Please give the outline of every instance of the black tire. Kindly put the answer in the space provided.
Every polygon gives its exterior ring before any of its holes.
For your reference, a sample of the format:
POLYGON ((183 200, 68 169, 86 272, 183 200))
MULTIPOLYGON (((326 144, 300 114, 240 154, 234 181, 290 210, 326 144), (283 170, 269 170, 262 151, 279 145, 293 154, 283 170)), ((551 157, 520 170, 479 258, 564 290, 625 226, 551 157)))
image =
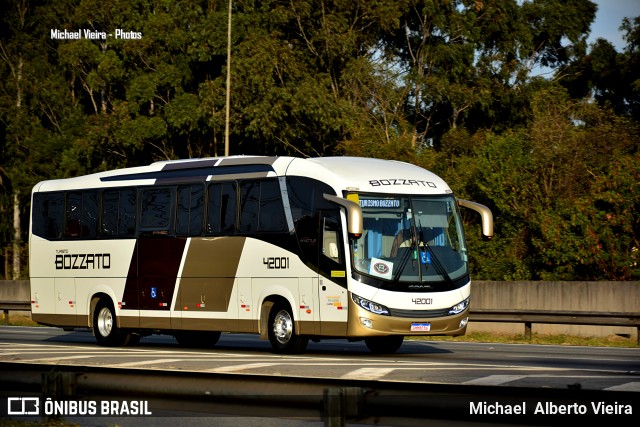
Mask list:
POLYGON ((139 340, 139 335, 135 335, 128 331, 122 329, 118 327, 114 306, 109 300, 101 299, 96 305, 93 317, 93 332, 98 344, 102 346, 112 347, 119 346, 125 346, 129 344, 133 344, 139 340))
POLYGON ((391 354, 396 352, 401 346, 405 337, 400 335, 401 336, 394 336, 374 337, 366 338, 365 343, 367 347, 372 353, 379 354, 391 354))
POLYGON ((217 343, 221 335, 221 332, 209 331, 176 331, 174 335, 178 343, 183 347, 202 348, 213 348, 217 343))
POLYGON ((295 329, 292 312, 288 304, 276 303, 273 306, 269 314, 268 331, 268 336, 274 352, 281 354, 296 354, 305 352, 308 342, 308 337, 298 335, 295 329))

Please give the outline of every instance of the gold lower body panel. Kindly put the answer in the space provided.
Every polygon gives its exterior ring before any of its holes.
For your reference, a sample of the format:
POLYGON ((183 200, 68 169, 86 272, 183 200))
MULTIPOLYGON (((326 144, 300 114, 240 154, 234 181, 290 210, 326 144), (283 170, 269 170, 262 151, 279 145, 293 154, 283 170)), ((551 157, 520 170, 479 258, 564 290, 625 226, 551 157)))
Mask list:
MULTIPOLYGON (((156 317, 119 316, 117 320, 120 328, 135 330, 153 330, 168 331, 175 330, 212 331, 246 333, 259 333, 259 322, 255 320, 221 319, 182 318, 156 317)), ((40 324, 59 327, 91 327, 91 319, 86 315, 54 314, 32 314, 32 320, 40 324)), ((344 336, 345 324, 340 322, 325 322, 322 326, 323 336, 344 336)), ((296 326, 301 335, 317 335, 316 331, 320 330, 320 322, 297 322, 296 326)))
POLYGON ((62 314, 44 314, 32 313, 31 317, 33 321, 43 325, 61 327, 89 327, 88 316, 84 315, 62 314))
POLYGON ((352 338, 359 337, 382 336, 393 335, 416 336, 441 335, 457 336, 462 335, 466 332, 466 321, 463 327, 460 327, 461 322, 468 317, 468 309, 457 315, 435 318, 402 318, 379 315, 369 312, 358 306, 350 299, 349 304, 348 337, 352 338), (414 323, 430 323, 430 331, 411 331, 411 325, 414 323), (364 326, 361 318, 367 319, 371 321, 371 327, 364 326))
MULTIPOLYGON (((447 335, 453 336, 462 335, 466 332, 466 326, 460 327, 461 321, 468 317, 468 309, 457 315, 438 318, 423 319, 411 318, 401 318, 377 315, 360 308, 350 300, 346 337, 351 338, 362 338, 374 336, 399 335, 412 336, 447 335), (430 331, 411 331, 411 323, 430 323, 430 331), (372 327, 365 327, 360 318, 370 319, 372 327)), ((118 323, 121 328, 170 331, 175 330, 211 331, 249 333, 259 333, 259 320, 181 318, 118 316, 118 323)), ((60 327, 91 327, 91 319, 86 315, 58 314, 41 314, 33 313, 32 318, 36 323, 60 327)), ((345 336, 345 325, 341 322, 326 322, 322 325, 318 322, 297 322, 296 326, 302 335, 328 336, 335 337, 345 336)))

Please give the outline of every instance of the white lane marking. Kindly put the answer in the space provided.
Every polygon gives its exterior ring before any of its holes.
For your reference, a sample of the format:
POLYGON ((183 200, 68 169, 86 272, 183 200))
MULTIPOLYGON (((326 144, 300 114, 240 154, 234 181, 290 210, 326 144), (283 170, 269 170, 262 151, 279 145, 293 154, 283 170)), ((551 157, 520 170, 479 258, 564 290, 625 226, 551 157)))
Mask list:
POLYGON ((35 362, 55 362, 63 360, 68 360, 77 359, 88 358, 93 357, 90 355, 76 355, 72 356, 60 356, 44 358, 26 359, 22 360, 25 362, 30 362, 28 363, 35 362))
MULTIPOLYGON (((100 358, 144 358, 170 356, 180 356, 180 360, 189 363, 207 362, 214 363, 234 362, 243 361, 243 366, 251 362, 263 362, 266 358, 273 361, 268 366, 292 364, 292 368, 308 366, 361 367, 365 366, 369 369, 388 369, 401 371, 406 370, 454 370, 458 371, 465 370, 481 370, 504 369, 502 365, 474 364, 467 364, 432 362, 397 363, 396 361, 386 362, 376 360, 372 361, 357 361, 334 358, 323 359, 315 361, 311 358, 290 357, 280 356, 272 357, 266 356, 256 357, 252 355, 236 355, 231 358, 228 354, 200 352, 181 353, 177 355, 175 351, 166 351, 138 349, 90 349, 79 347, 80 351, 75 351, 79 358, 95 358, 98 363, 100 358), (386 368, 392 363, 394 368, 386 368)), ((71 348, 34 348, 28 345, 23 349, 12 348, 12 353, 4 353, 0 348, 0 357, 12 355, 37 356, 44 353, 48 355, 57 354, 68 354, 71 348)), ((510 367, 520 371, 536 371, 540 368, 532 367, 510 367)), ((565 370, 557 368, 545 368, 545 370, 552 371, 565 370)), ((261 367, 260 363, 255 363, 251 366, 261 367)), ((58 358, 50 357, 49 359, 55 360, 58 358)), ((223 367, 219 369, 232 369, 223 367)))
POLYGON ((510 375, 491 375, 486 377, 478 378, 468 381, 463 382, 462 384, 471 385, 499 385, 518 380, 528 376, 510 375))
POLYGON ((50 331, 38 331, 18 330, 12 330, 1 328, 0 332, 5 333, 14 334, 18 334, 22 335, 26 334, 39 335, 52 335, 50 331))
POLYGON ((206 372, 223 373, 227 373, 243 371, 251 369, 267 367, 278 365, 281 365, 281 363, 249 363, 251 364, 246 364, 227 366, 217 368, 207 369, 206 372))
POLYGON ((155 359, 151 360, 147 360, 122 363, 103 365, 109 367, 136 367, 144 365, 160 364, 167 363, 171 363, 183 361, 183 359, 155 359))
POLYGON ((606 388, 603 389, 605 390, 618 391, 625 391, 640 392, 640 382, 629 382, 631 383, 627 383, 614 386, 606 388))
POLYGON ((341 376, 341 379, 362 379, 373 380, 381 378, 394 371, 397 368, 361 368, 349 372, 341 376))
POLYGON ((627 358, 617 358, 620 356, 604 357, 594 357, 586 356, 582 357, 560 356, 548 356, 540 355, 542 356, 530 355, 511 355, 511 357, 515 359, 519 358, 522 359, 547 359, 568 360, 572 361, 573 360, 585 360, 594 362, 596 361, 609 362, 613 361, 626 362, 630 360, 627 358))

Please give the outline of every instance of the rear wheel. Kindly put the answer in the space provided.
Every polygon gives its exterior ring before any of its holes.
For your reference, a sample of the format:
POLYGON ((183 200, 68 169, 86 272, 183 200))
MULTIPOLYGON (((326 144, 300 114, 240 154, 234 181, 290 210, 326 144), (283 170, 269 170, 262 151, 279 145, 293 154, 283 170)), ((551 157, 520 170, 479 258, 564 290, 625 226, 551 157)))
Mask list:
POLYGON ((278 303, 272 307, 269 317, 268 330, 268 336, 273 349, 277 353, 288 354, 303 353, 308 343, 308 337, 297 335, 293 318, 290 307, 286 304, 278 303))
POLYGON ((133 344, 139 340, 139 336, 118 327, 114 306, 109 300, 101 299, 96 305, 93 318, 93 330, 97 343, 102 346, 124 346, 129 344, 133 344))
POLYGON ((365 343, 367 347, 372 353, 381 354, 391 354, 396 352, 401 346, 404 340, 404 336, 386 336, 382 337, 371 337, 365 339, 365 343))

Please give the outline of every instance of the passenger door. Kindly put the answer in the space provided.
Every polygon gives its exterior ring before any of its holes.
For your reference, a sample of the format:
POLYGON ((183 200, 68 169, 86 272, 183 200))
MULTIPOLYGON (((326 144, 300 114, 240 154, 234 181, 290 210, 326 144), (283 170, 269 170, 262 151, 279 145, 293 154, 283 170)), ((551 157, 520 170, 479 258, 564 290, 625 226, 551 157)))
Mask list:
POLYGON ((319 230, 318 263, 321 275, 319 279, 320 332, 323 335, 345 336, 347 330, 348 306, 348 298, 345 258, 345 251, 339 210, 329 210, 320 212, 319 230))
POLYGON ((144 188, 140 192, 140 220, 139 227, 142 232, 137 243, 137 287, 140 312, 140 327, 152 329, 171 329, 171 311, 178 273, 187 238, 175 237, 172 232, 174 209, 175 188, 169 187, 144 188))

